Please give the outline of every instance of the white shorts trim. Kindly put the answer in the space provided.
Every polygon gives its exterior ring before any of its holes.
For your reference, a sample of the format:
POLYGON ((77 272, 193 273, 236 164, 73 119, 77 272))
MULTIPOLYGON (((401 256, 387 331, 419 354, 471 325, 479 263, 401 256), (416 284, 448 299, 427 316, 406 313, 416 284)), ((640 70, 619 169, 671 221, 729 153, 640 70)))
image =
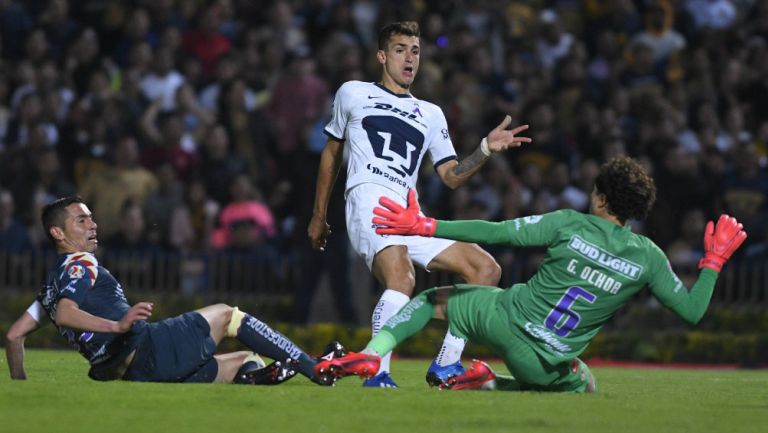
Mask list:
POLYGON ((405 245, 408 249, 408 253, 413 262, 425 269, 430 262, 438 255, 457 241, 451 240, 417 236, 379 235, 375 233, 375 227, 372 222, 374 207, 378 206, 380 196, 386 196, 406 207, 406 199, 394 191, 383 186, 371 183, 359 184, 347 192, 346 207, 346 221, 348 234, 352 247, 365 261, 367 266, 371 270, 375 255, 384 248, 394 245, 405 245))

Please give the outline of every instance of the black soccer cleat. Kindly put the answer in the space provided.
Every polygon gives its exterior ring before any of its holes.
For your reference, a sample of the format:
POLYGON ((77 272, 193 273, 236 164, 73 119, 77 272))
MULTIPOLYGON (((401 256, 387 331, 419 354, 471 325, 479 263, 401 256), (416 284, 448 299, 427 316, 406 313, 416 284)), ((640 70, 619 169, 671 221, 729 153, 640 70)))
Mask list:
POLYGON ((234 384, 267 385, 278 385, 292 378, 296 375, 296 368, 299 362, 290 358, 284 362, 276 361, 261 368, 258 363, 251 361, 244 363, 237 372, 233 381, 234 384))
POLYGON ((341 357, 346 356, 347 352, 343 346, 339 341, 332 341, 327 344, 323 352, 322 353, 324 354, 315 359, 319 362, 323 360, 330 360, 341 357))
MULTIPOLYGON (((334 340, 329 343, 325 348, 322 355, 317 357, 316 360, 319 363, 323 361, 329 361, 333 359, 345 356, 347 353, 345 349, 341 343, 334 340)), ((323 375, 315 374, 309 379, 313 382, 321 386, 334 386, 337 376, 321 374, 323 375)))

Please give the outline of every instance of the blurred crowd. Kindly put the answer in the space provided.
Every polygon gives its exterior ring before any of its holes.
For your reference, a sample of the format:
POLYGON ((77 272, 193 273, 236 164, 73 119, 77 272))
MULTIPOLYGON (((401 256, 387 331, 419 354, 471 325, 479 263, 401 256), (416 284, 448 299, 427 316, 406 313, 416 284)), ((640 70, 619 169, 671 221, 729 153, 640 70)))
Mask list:
MULTIPOLYGON (((39 222, 40 207, 61 196, 78 192, 89 204, 98 223, 101 247, 106 250, 191 252, 240 251, 271 258, 299 257, 318 267, 305 235, 314 197, 315 176, 333 93, 346 80, 377 81, 381 67, 375 60, 378 28, 394 20, 417 20, 421 26, 421 65, 412 93, 443 108, 460 158, 474 151, 484 134, 510 113, 514 124, 529 123, 533 144, 493 157, 468 186, 450 192, 426 163, 419 181, 426 213, 441 218, 502 220, 564 208, 585 210, 599 164, 615 155, 627 154, 641 159, 658 181, 658 201, 649 220, 634 227, 656 240, 678 266, 694 266, 701 254, 701 235, 706 220, 726 211, 742 221, 750 235, 742 255, 765 255, 768 182, 768 2, 757 0, 529 0, 391 0, 0 0, 0 249, 13 252, 47 247, 39 222)), ((344 240, 342 181, 338 182, 330 216, 335 236, 344 240)), ((513 250, 496 250, 502 266, 520 266, 513 250)), ((346 242, 340 243, 335 259, 346 260, 346 242)))

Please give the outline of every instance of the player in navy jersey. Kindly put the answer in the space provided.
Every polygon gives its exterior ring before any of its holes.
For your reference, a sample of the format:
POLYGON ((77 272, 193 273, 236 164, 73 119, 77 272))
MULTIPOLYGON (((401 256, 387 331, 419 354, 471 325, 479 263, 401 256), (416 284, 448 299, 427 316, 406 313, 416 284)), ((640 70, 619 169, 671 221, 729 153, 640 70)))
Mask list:
MULTIPOLYGON (((416 185, 419 168, 425 154, 429 154, 438 175, 447 186, 453 189, 463 185, 493 154, 532 140, 516 135, 528 128, 527 124, 507 131, 512 119, 508 116, 483 139, 475 152, 458 162, 445 117, 438 105, 415 98, 410 92, 410 87, 418 71, 420 53, 419 28, 416 22, 397 22, 385 26, 379 33, 377 60, 382 66, 382 79, 376 83, 352 81, 344 83, 337 91, 333 104, 331 120, 324 130, 329 139, 321 156, 312 218, 308 228, 308 235, 314 249, 323 250, 330 230, 327 220, 327 209, 332 189, 342 163, 344 146, 348 149, 349 157, 345 190, 347 231, 353 247, 385 289, 373 312, 372 329, 374 335, 389 318, 409 301, 416 283, 412 261, 429 270, 446 270, 473 284, 496 285, 501 277, 500 267, 490 255, 475 244, 433 238, 376 235, 369 216, 381 195, 398 199, 405 206, 407 191, 416 185)), ((465 341, 448 332, 440 353, 427 372, 444 378, 464 371, 459 361, 465 341)), ((389 374, 389 356, 385 356, 377 376, 365 382, 366 386, 396 387, 389 374)))
POLYGON ((66 197, 47 205, 42 212, 43 226, 59 253, 56 266, 48 275, 35 303, 17 321, 8 333, 6 351, 12 378, 25 379, 23 360, 23 338, 38 327, 43 312, 55 324, 62 336, 86 358, 91 366, 89 374, 92 379, 167 382, 210 382, 268 384, 280 383, 294 376, 297 371, 319 384, 329 385, 333 382, 319 380, 312 372, 316 361, 287 338, 256 318, 228 305, 218 304, 156 322, 148 322, 154 306, 149 301, 130 305, 119 282, 99 263, 93 254, 97 247, 97 227, 88 208, 79 197, 66 197), (214 355, 218 344, 224 337, 235 337, 256 353, 244 351, 221 355, 214 355), (256 354, 272 358, 276 361, 266 367, 256 354))

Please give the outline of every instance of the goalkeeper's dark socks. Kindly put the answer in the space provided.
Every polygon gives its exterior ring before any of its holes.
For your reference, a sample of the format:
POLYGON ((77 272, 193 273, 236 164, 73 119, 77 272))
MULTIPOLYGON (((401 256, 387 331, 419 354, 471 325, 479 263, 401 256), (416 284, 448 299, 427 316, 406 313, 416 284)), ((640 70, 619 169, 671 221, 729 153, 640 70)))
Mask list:
POLYGON ((284 362, 288 357, 298 361, 298 366, 297 371, 309 378, 312 378, 316 361, 285 336, 279 332, 274 330, 265 323, 248 314, 244 314, 236 333, 235 337, 253 351, 261 355, 284 362))

